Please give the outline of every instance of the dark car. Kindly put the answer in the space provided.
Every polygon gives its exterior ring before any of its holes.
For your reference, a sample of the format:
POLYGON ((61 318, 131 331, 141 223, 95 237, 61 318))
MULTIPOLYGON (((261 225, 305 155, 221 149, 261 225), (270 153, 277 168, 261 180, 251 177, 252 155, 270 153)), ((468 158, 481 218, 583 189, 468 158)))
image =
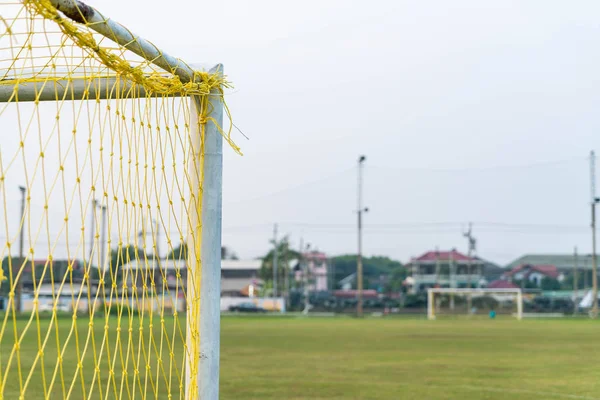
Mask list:
POLYGON ((236 304, 238 305, 233 305, 229 307, 229 311, 236 312, 247 312, 262 313, 267 311, 263 308, 259 307, 253 303, 247 302, 246 303, 236 304))

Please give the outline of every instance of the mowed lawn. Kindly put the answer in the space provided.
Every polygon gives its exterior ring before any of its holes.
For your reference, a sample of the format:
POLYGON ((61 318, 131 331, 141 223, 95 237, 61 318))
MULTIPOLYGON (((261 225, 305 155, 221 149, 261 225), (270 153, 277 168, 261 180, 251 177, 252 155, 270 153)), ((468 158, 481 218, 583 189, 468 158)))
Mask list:
MULTIPOLYGON (((483 319, 439 320, 392 318, 315 318, 226 316, 222 318, 221 399, 585 399, 600 399, 600 322, 578 319, 542 320, 483 319)), ((98 354, 103 354, 98 365, 100 374, 94 374, 94 346, 89 342, 80 373, 76 373, 78 351, 73 340, 65 352, 61 368, 56 368, 56 338, 53 334, 44 351, 44 377, 38 360, 27 386, 24 399, 44 398, 44 386, 50 398, 63 399, 70 392, 69 398, 167 399, 169 390, 174 399, 180 398, 179 387, 181 368, 164 364, 166 370, 159 370, 157 359, 160 350, 161 324, 155 319, 153 326, 155 343, 146 333, 139 341, 139 325, 135 325, 128 348, 129 334, 125 323, 121 332, 122 353, 115 352, 117 318, 111 317, 109 322, 113 379, 109 374, 107 350, 97 341, 95 347, 98 354), (57 374, 53 388, 48 389, 54 370, 57 374)), ((6 384, 2 389, 4 399, 19 399, 18 367, 14 359, 7 370, 14 337, 9 329, 0 344, 0 363, 6 384)), ((33 324, 21 342, 21 370, 25 379, 38 354, 37 329, 33 324)), ((80 317, 77 322, 81 355, 90 326, 89 322, 80 317)), ((71 321, 65 317, 58 325, 58 336, 63 344, 71 331, 71 321)), ((182 360, 182 336, 175 331, 174 360, 182 360)), ((96 319, 92 328, 98 341, 103 336, 104 320, 96 319)), ((167 362, 170 353, 163 339, 161 358, 167 362)), ((173 332, 173 319, 165 319, 166 333, 173 332)), ((40 328, 47 328, 49 321, 41 321, 40 328)), ((18 321, 19 331, 27 321, 18 321)))
POLYGON ((223 318, 222 331, 222 357, 221 390, 223 399, 562 399, 600 399, 600 322, 584 320, 440 320, 434 321, 386 318, 360 320, 348 318, 311 319, 241 318, 223 318))

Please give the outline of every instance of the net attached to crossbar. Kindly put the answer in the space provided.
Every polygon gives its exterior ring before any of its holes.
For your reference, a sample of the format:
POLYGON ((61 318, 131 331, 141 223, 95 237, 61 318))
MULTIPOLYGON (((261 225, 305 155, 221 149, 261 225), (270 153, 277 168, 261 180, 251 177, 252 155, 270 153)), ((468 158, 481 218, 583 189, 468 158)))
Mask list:
POLYGON ((229 87, 221 71, 198 72, 177 59, 178 66, 167 70, 153 65, 164 63, 160 50, 148 60, 132 52, 137 38, 123 46, 96 32, 104 17, 96 13, 92 19, 88 9, 72 10, 69 18, 55 7, 56 0, 13 0, 0 3, 0 129, 0 242, 2 266, 0 273, 0 399, 70 399, 197 398, 198 329, 201 272, 200 255, 201 227, 204 137, 207 125, 214 124, 229 143, 238 150, 211 115, 214 107, 223 107, 223 88, 229 87), (186 310, 192 308, 191 320, 186 321, 186 310))

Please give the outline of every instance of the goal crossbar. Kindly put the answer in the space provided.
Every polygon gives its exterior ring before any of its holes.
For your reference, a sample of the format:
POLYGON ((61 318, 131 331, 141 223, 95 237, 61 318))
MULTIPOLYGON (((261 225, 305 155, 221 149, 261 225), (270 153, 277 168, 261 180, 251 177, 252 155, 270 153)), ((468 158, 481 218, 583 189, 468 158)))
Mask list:
POLYGON ((106 17, 96 9, 78 0, 50 0, 50 3, 67 17, 75 22, 85 24, 95 31, 163 69, 178 76, 184 84, 194 80, 196 76, 195 71, 186 63, 181 60, 170 55, 159 49, 152 43, 134 34, 128 29, 121 24, 106 17))
POLYGON ((98 100, 114 99, 117 95, 119 99, 132 98, 143 98, 149 96, 143 85, 135 84, 128 79, 112 77, 96 77, 91 79, 49 79, 46 81, 32 81, 18 82, 10 79, 0 80, 0 103, 10 102, 18 99, 19 102, 44 101, 56 101, 57 97, 66 99, 75 98, 81 99, 86 98, 98 100))
POLYGON ((513 289, 509 288, 499 289, 475 288, 474 289, 462 288, 429 288, 427 291, 427 311, 428 319, 432 320, 436 318, 435 313, 435 304, 434 300, 435 294, 450 294, 475 295, 492 295, 496 294, 501 295, 513 294, 516 296, 517 308, 516 316, 518 320, 521 320, 523 316, 523 301, 522 290, 517 288, 513 289))

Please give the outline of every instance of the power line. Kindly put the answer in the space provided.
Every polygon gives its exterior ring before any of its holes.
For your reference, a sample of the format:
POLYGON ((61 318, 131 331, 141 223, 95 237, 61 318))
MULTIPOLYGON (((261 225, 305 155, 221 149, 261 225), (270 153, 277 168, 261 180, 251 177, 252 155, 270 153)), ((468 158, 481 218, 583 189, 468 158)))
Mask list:
POLYGON ((400 166, 400 167, 380 165, 370 165, 369 168, 389 169, 392 170, 407 171, 440 172, 462 172, 479 171, 498 170, 521 169, 525 169, 541 167, 552 166, 577 162, 586 161, 587 157, 575 157, 573 158, 538 162, 534 163, 521 164, 505 165, 497 165, 476 167, 476 166, 467 167, 447 168, 415 167, 406 167, 400 166))
POLYGON ((249 202, 259 200, 265 198, 271 197, 292 190, 299 189, 306 186, 323 182, 324 181, 336 178, 353 170, 351 169, 345 169, 333 174, 317 179, 286 187, 267 193, 260 195, 248 199, 244 199, 233 201, 228 201, 223 204, 235 204, 249 202))
MULTIPOLYGON (((472 222, 479 227, 497 231, 506 230, 512 230, 529 231, 533 230, 544 231, 582 231, 588 229, 588 226, 584 225, 550 224, 534 224, 494 222, 472 222)), ((366 225, 364 229, 399 230, 430 230, 459 229, 464 226, 463 222, 417 222, 413 223, 395 223, 373 224, 366 225)), ((308 228, 311 229, 351 229, 355 226, 351 224, 327 223, 320 223, 282 222, 281 226, 308 228)))
MULTIPOLYGON (((548 224, 493 222, 473 222, 481 233, 504 233, 532 235, 541 234, 586 234, 589 230, 589 226, 584 225, 548 224)), ((423 222, 419 223, 395 223, 371 224, 364 226, 364 230, 370 234, 383 235, 416 235, 439 234, 460 234, 464 223, 460 222, 423 222)), ((354 234, 356 228, 355 224, 282 222, 278 224, 280 228, 290 231, 297 229, 304 231, 322 234, 354 234)), ((49 244, 41 239, 29 244, 38 247, 45 246, 49 248, 73 248, 84 245, 88 248, 101 241, 91 241, 79 237, 71 239, 65 238, 63 231, 61 240, 54 240, 49 244)), ((271 224, 250 224, 250 225, 223 227, 223 233, 239 235, 254 234, 258 231, 265 231, 273 229, 271 224)), ((168 231, 172 238, 178 238, 183 234, 178 231, 168 231)), ((0 234, 0 240, 7 240, 6 235, 0 234)), ((128 237, 133 240, 133 232, 128 237)), ((12 235, 9 239, 15 239, 12 235)))

